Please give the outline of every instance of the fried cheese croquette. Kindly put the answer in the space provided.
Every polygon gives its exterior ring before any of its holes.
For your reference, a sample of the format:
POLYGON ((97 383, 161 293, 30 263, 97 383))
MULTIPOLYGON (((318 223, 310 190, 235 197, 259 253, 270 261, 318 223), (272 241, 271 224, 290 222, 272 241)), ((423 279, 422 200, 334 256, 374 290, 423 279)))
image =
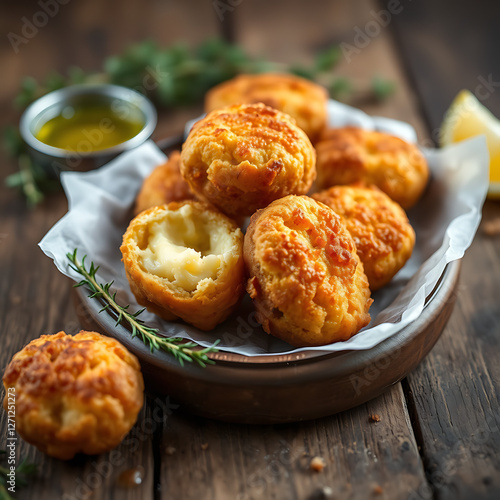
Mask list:
POLYGON ((143 380, 138 359, 117 341, 94 332, 82 331, 74 336, 67 335, 62 331, 53 335, 44 335, 32 341, 15 355, 7 367, 3 379, 6 392, 4 407, 7 412, 8 396, 13 388, 15 392, 16 419, 16 430, 22 438, 50 456, 62 459, 71 459, 77 452, 91 455, 106 452, 117 446, 131 429, 143 404, 143 380))
POLYGON ((308 191, 315 177, 315 151, 307 136, 288 115, 262 104, 236 105, 213 111, 195 124, 183 146, 181 156, 181 171, 196 196, 211 203, 228 215, 234 217, 251 215, 258 209, 266 206, 274 200, 290 194, 303 194, 308 191))
POLYGON ((144 181, 135 203, 134 216, 145 210, 152 207, 169 203, 173 201, 182 201, 190 199, 194 199, 194 195, 180 173, 180 152, 176 151, 171 153, 167 161, 163 164, 156 167, 144 181))
POLYGON ((208 204, 197 201, 185 201, 152 208, 145 211, 132 220, 123 238, 121 249, 125 270, 131 289, 139 303, 152 312, 167 320, 181 319, 203 330, 210 330, 225 319, 237 306, 245 288, 245 272, 243 256, 243 234, 234 221, 224 215, 208 204))
POLYGON ((316 145, 317 157, 317 188, 321 190, 336 185, 343 185, 355 183, 360 181, 367 185, 375 185, 405 209, 409 209, 418 201, 426 186, 429 175, 429 169, 425 158, 416 146, 396 137, 385 133, 365 130, 353 127, 326 130, 316 145))
POLYGON ((304 130, 313 142, 317 139, 327 124, 327 106, 328 94, 325 88, 301 77, 288 74, 269 74, 244 74, 222 83, 213 88, 205 96, 205 111, 209 112, 233 104, 249 104, 262 103, 285 113, 294 118, 300 128, 304 130))
POLYGON ((364 187, 359 184, 349 186, 337 186, 313 195, 313 198, 332 208, 336 213, 342 216, 349 231, 355 242, 358 254, 362 262, 372 291, 376 290, 387 284, 402 267, 411 256, 415 242, 415 233, 409 222, 405 212, 397 203, 392 201, 387 195, 375 187, 364 187))
POLYGON ((257 212, 253 216, 245 236, 244 255, 250 277, 247 284, 247 290, 254 302, 258 319, 265 331, 297 347, 323 345, 349 339, 370 321, 369 308, 372 302, 367 279, 356 251, 355 245, 340 216, 327 206, 306 196, 288 196, 272 203, 266 208, 257 212))

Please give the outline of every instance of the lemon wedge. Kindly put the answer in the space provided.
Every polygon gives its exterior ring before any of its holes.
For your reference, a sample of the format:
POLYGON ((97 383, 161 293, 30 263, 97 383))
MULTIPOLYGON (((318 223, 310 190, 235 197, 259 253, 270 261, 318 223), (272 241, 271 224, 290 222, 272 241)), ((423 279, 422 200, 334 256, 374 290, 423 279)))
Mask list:
POLYGON ((486 136, 487 144, 490 156, 490 180, 488 192, 488 197, 493 198, 500 198, 500 121, 483 105, 479 101, 474 94, 467 90, 462 90, 455 98, 445 115, 441 128, 441 135, 440 140, 441 146, 445 146, 454 143, 482 134, 486 136))

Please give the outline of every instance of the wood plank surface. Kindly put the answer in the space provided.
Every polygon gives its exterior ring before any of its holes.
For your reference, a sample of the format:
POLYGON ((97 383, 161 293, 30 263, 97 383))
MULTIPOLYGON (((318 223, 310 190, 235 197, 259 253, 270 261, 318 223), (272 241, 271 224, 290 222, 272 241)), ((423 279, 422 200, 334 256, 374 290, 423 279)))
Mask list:
MULTIPOLYGON (((487 235, 484 230, 491 221, 500 221, 500 202, 487 201, 483 211, 483 220, 475 240, 463 260, 461 279, 455 311, 440 341, 419 368, 409 375, 405 387, 428 480, 432 490, 423 485, 413 494, 414 498, 461 499, 483 498, 492 500, 500 497, 500 407, 499 403, 500 373, 498 361, 500 357, 500 237, 487 235)), ((498 2, 487 2, 487 12, 462 2, 424 2, 414 3, 394 19, 395 45, 401 49, 402 64, 408 68, 433 140, 438 140, 441 121, 447 107, 462 88, 469 88, 495 115, 500 116, 500 94, 495 84, 487 94, 481 86, 488 77, 500 83, 500 63, 497 56, 499 8, 498 2), (454 23, 444 22, 452 9, 454 14, 454 23), (422 25, 426 26, 426 35, 422 36, 422 25)))
MULTIPOLYGON (((400 384, 374 401, 339 415, 313 422, 281 426, 263 426, 255 427, 223 424, 191 417, 173 417, 164 433, 161 463, 161 498, 253 499, 264 498, 287 499, 322 498, 326 491, 334 498, 361 499, 373 497, 386 498, 404 498, 427 482, 418 453, 418 449, 409 420, 402 391, 400 384), (328 465, 321 473, 313 473, 309 468, 310 459, 316 455, 323 457, 328 465), (371 424, 368 417, 373 413, 381 414, 381 422, 371 424), (188 446, 182 446, 182 438, 187 434, 195 438, 188 446), (402 481, 393 481, 394 473, 399 473, 402 481), (171 456, 169 447, 177 451, 171 456)), ((339 75, 347 75, 361 82, 368 82, 373 74, 381 74, 397 82, 399 92, 383 107, 364 102, 364 109, 368 112, 406 120, 414 125, 421 137, 425 138, 425 129, 418 113, 414 97, 397 62, 398 56, 391 44, 390 34, 385 34, 372 42, 354 63, 341 62, 337 70, 339 75)), ((304 23, 299 14, 305 7, 294 4, 290 8, 295 10, 288 24, 271 25, 274 17, 260 19, 263 33, 270 33, 270 37, 294 40, 287 34, 301 31, 304 42, 295 41, 292 47, 277 47, 283 60, 290 62, 296 57, 311 58, 305 47, 316 47, 332 42, 329 34, 337 29, 347 33, 353 20, 346 16, 340 22, 335 14, 321 22, 336 24, 327 31, 329 38, 321 38, 314 25, 304 23)), ((248 22, 241 30, 242 41, 257 51, 271 44, 262 33, 258 38, 248 22)), ((245 2, 239 7, 240 19, 258 18, 258 6, 245 2)), ((356 23, 363 23, 363 15, 356 23)))
MULTIPOLYGON (((44 333, 53 333, 62 330, 72 334, 80 330, 71 298, 69 280, 54 271, 53 263, 42 254, 37 244, 48 230, 67 210, 66 201, 62 193, 50 197, 43 205, 33 210, 27 208, 23 200, 3 186, 0 188, 2 223, 2 239, 0 245, 0 291, 2 298, 0 302, 0 326, 2 347, 0 351, 0 365, 2 373, 10 358, 30 340, 44 333)), ((18 498, 57 499, 87 498, 89 493, 98 492, 96 498, 112 498, 118 492, 118 498, 136 498, 137 490, 128 492, 117 488, 117 477, 122 471, 140 464, 149 472, 140 488, 152 495, 154 476, 152 449, 153 435, 146 433, 143 440, 140 431, 150 418, 150 407, 146 406, 140 416, 138 422, 125 441, 113 451, 98 457, 80 458, 67 463, 50 458, 19 439, 17 450, 18 456, 38 464, 38 473, 28 489, 20 490, 18 498), (137 445, 137 450, 129 451, 137 445), (141 436, 139 440, 133 438, 141 436)), ((0 426, 1 430, 7 429, 5 412, 0 411, 0 426)), ((0 449, 5 449, 6 431, 0 434, 0 449)))
POLYGON ((375 495, 379 498, 403 498, 426 481, 416 443, 412 434, 401 386, 397 384, 382 396, 353 410, 331 417, 303 423, 271 426, 249 426, 219 423, 205 419, 174 414, 167 422, 163 435, 161 463, 161 499, 182 498, 188 500, 203 498, 209 500, 230 498, 245 500, 264 498, 289 499, 321 498, 328 491, 333 498, 352 499, 364 499, 375 495), (316 456, 323 458, 326 466, 320 473, 310 469, 310 462, 316 456), (370 421, 370 415, 380 415, 380 422, 370 421), (392 480, 396 472, 401 480, 392 480), (192 437, 186 442, 183 437, 188 435, 192 437))
MULTIPOLYGON (((432 486, 438 499, 458 499, 481 498, 496 499, 500 497, 500 406, 499 402, 500 372, 498 361, 500 354, 500 308, 499 304, 500 284, 499 238, 485 235, 483 229, 488 222, 500 216, 500 207, 488 202, 484 211, 484 220, 475 241, 464 258, 462 270, 462 283, 459 289, 455 311, 440 341, 418 369, 407 376, 408 402, 414 421, 428 480, 432 486), (485 279, 485 272, 478 272, 479 266, 489 272, 492 279, 485 279)), ((418 492, 417 498, 427 498, 418 492)))
MULTIPOLYGON (((500 322, 499 238, 480 233, 464 260, 457 306, 440 342, 421 366, 404 381, 371 402, 342 414, 310 422, 276 426, 248 426, 220 423, 186 415, 167 398, 150 395, 134 429, 116 450, 98 457, 80 457, 67 463, 49 458, 19 440, 18 455, 39 463, 39 472, 17 498, 168 499, 303 499, 324 498, 355 499, 499 498, 500 494, 499 469, 500 428, 499 395, 500 371, 498 367, 500 322), (139 466, 144 467, 144 480, 138 488, 127 489, 118 485, 121 472, 139 466), (327 464, 322 472, 312 472, 308 466, 313 456, 321 456, 327 464), (380 414, 380 422, 370 422, 371 414, 380 414)), ((132 42, 150 37, 165 45, 181 39, 195 44, 222 29, 213 2, 140 2, 136 0, 101 2, 94 0, 61 5, 60 12, 16 55, 7 43, 0 47, 0 58, 7 68, 0 91, 0 125, 15 122, 19 115, 10 106, 22 77, 29 74, 41 79, 52 69, 63 70, 74 63, 87 70, 98 69, 106 56, 121 51, 132 42)), ((20 347, 41 334, 64 330, 73 334, 79 327, 70 295, 70 284, 35 245, 67 209, 63 193, 51 197, 31 211, 16 194, 0 186, 0 371, 20 347)), ((418 17, 413 2, 349 61, 342 59, 335 74, 348 76, 367 86, 375 73, 397 82, 397 93, 384 105, 364 101, 357 103, 368 112, 405 120, 415 126, 422 142, 427 141, 447 98, 455 92, 448 72, 454 53, 426 49, 425 30, 418 30, 418 18, 424 24, 430 15, 418 17), (429 67, 419 63, 431 53, 429 67), (439 74, 439 60, 447 62, 439 74), (438 73, 430 88, 428 79, 438 73)), ((309 62, 316 50, 332 43, 351 42, 358 27, 363 28, 384 5, 370 1, 314 2, 257 0, 253 2, 232 2, 236 37, 253 53, 284 62, 309 62)), ((0 17, 0 32, 20 31, 23 16, 30 17, 40 7, 34 2, 14 2, 0 17)), ((201 105, 190 109, 161 113, 156 139, 179 131, 186 120, 200 113, 201 105)), ((500 218, 499 204, 487 203, 484 222, 500 218)), ((5 446, 5 413, 0 411, 0 449, 5 446)), ((2 177, 13 170, 13 165, 3 158, 0 165, 2 177)), ((462 74, 472 71, 464 61, 462 74)))
MULTIPOLYGON (((465 88, 470 89, 496 116, 500 116, 500 60, 498 56, 498 24, 500 20, 500 3, 493 0, 487 0, 478 5, 462 0, 442 0, 438 2, 427 1, 413 2, 401 2, 401 11, 393 17, 389 28, 394 29, 397 39, 396 46, 401 50, 401 65, 406 68, 422 103, 422 111, 428 123, 432 139, 436 141, 443 115, 459 91, 465 88)), ((389 2, 381 1, 382 8, 386 8, 389 2)))

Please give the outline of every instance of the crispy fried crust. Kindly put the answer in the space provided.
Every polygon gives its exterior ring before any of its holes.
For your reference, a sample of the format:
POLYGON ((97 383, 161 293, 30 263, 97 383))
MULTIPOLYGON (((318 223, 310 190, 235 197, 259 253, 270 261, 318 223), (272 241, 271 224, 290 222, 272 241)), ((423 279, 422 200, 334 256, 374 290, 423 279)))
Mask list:
POLYGON ((255 304, 258 318, 266 332, 278 337, 297 347, 321 345, 348 339, 370 322, 369 308, 372 302, 368 282, 353 241, 340 217, 330 208, 306 196, 288 196, 273 203, 253 216, 245 237, 244 254, 250 277, 246 287, 255 304))
POLYGON ((132 427, 143 404, 143 380, 138 361, 126 348, 117 341, 94 332, 81 331, 73 337, 62 332, 52 335, 43 335, 31 342, 13 357, 4 374, 3 381, 6 391, 4 407, 7 412, 9 388, 15 388, 16 430, 23 438, 49 455, 62 459, 70 459, 77 453, 94 454, 103 453, 117 446, 132 427))
POLYGON ((415 242, 415 234, 403 209, 375 186, 365 187, 358 185, 337 186, 313 195, 313 198, 327 205, 344 218, 347 227, 356 244, 357 252, 362 262, 372 291, 376 290, 387 284, 402 267, 411 256, 415 242))
POLYGON ((384 133, 364 130, 352 127, 326 130, 316 145, 317 155, 317 189, 324 189, 336 185, 345 185, 361 181, 368 185, 374 184, 383 191, 392 199, 400 204, 403 208, 408 209, 416 203, 425 189, 429 175, 428 165, 423 155, 415 145, 406 142, 399 138, 384 133))
POLYGON ((317 139, 325 127, 327 119, 327 103, 328 95, 326 89, 306 79, 287 74, 270 74, 241 75, 218 85, 207 93, 205 99, 205 111, 209 112, 233 104, 251 104, 262 103, 292 116, 313 142, 317 139))
POLYGON ((183 146, 181 157, 181 172, 198 198, 207 200, 225 213, 233 217, 253 214, 259 208, 267 206, 271 201, 290 194, 303 194, 308 191, 315 177, 315 151, 305 133, 296 126, 293 119, 281 112, 261 104, 253 105, 236 105, 211 112, 206 117, 195 124, 183 146))
POLYGON ((238 306, 245 289, 245 270, 243 258, 243 234, 234 221, 207 204, 199 201, 185 201, 152 208, 145 211, 132 220, 123 238, 121 249, 125 270, 131 289, 139 303, 152 312, 167 320, 181 319, 203 330, 210 330, 225 319, 238 306), (151 273, 146 268, 139 252, 148 246, 151 228, 153 224, 164 221, 168 212, 176 211, 186 205, 190 205, 193 215, 203 224, 214 223, 228 235, 229 243, 215 278, 200 282, 195 290, 187 291, 171 280, 151 273))
POLYGON ((163 164, 156 167, 144 181, 140 191, 136 199, 134 210, 134 216, 149 208, 169 203, 173 201, 182 201, 195 198, 187 183, 183 178, 180 172, 180 152, 174 151, 170 155, 167 161, 163 164))

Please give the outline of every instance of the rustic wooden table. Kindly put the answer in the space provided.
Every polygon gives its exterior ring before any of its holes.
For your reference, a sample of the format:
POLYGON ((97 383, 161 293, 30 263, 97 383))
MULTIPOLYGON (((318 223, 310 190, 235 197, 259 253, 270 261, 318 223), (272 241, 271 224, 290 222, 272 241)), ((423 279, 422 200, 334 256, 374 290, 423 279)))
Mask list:
MULTIPOLYGON (((487 201, 476 239, 464 258, 456 306, 440 340, 421 366, 378 398, 352 410, 328 418, 296 424, 269 426, 248 426, 220 423, 186 415, 168 398, 151 395, 129 437, 114 451, 104 455, 63 462, 49 458, 20 440, 17 454, 39 464, 39 473, 17 497, 44 499, 256 499, 363 498, 412 499, 500 499, 500 236, 487 236, 483 225, 500 217, 500 202, 487 201), (122 471, 139 466, 145 468, 144 482, 134 489, 125 489, 116 482, 122 471), (322 456, 328 465, 321 473, 311 473, 308 464, 314 455, 322 456), (380 414, 380 422, 370 422, 369 415, 380 414)), ((51 69, 63 71, 73 63, 91 71, 99 68, 104 57, 123 50, 129 43, 150 37, 165 45, 182 38, 194 44, 222 30, 215 10, 222 4, 234 19, 233 33, 251 52, 285 62, 310 60, 315 51, 333 43, 352 42, 359 30, 375 33, 348 61, 342 60, 336 72, 366 82, 376 73, 397 82, 397 93, 382 105, 366 102, 356 103, 368 112, 406 120, 416 127, 421 143, 426 144, 436 135, 444 110, 461 87, 489 94, 483 102, 500 116, 498 41, 499 3, 480 10, 465 2, 388 2, 395 10, 387 24, 386 5, 366 0, 338 2, 262 1, 145 2, 136 0, 71 2, 55 2, 59 10, 15 51, 5 39, 1 49, 0 124, 14 123, 20 116, 11 107, 22 76, 44 77, 51 69)), ((71 285, 39 250, 36 244, 68 208, 63 194, 55 194, 34 209, 27 209, 23 200, 2 185, 0 199, 0 370, 30 340, 43 333, 79 331, 70 291, 71 285)), ((0 18, 1 33, 21 33, 24 15, 29 21, 42 7, 35 1, 4 4, 0 18)), ((179 130, 186 119, 197 115, 199 108, 162 114, 155 138, 159 139, 179 130)), ((5 447, 5 412, 0 413, 0 449, 5 447)), ((2 178, 15 168, 4 156, 1 165, 2 178)), ((366 375, 377 376, 377 366, 366 375)))

